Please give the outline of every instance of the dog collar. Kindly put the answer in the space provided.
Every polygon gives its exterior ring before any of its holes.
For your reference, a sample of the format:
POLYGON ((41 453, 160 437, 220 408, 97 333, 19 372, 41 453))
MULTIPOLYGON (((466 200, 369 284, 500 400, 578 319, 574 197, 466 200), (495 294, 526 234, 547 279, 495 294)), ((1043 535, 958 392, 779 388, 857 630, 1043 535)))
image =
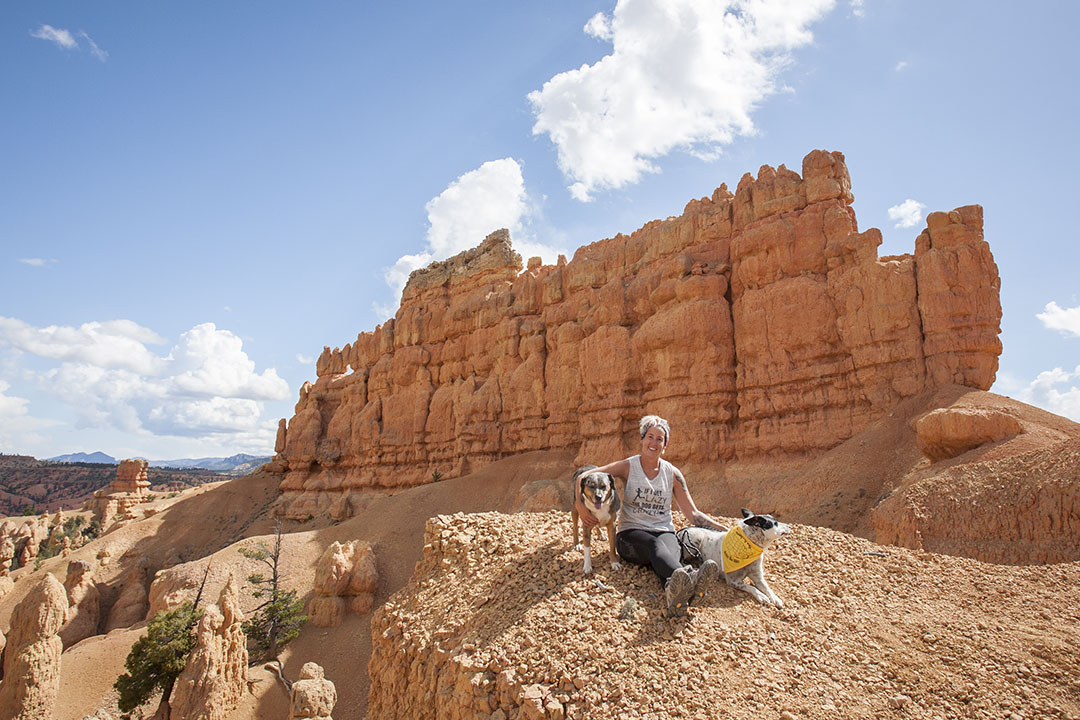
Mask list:
POLYGON ((722 545, 723 572, 728 573, 743 568, 758 559, 764 550, 748 538, 739 524, 724 534, 722 545))

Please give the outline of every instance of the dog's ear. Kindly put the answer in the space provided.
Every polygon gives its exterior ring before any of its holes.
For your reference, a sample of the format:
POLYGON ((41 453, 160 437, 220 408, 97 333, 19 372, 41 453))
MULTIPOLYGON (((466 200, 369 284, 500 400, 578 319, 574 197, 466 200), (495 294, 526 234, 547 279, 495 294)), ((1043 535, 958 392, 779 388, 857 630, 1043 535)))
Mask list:
POLYGON ((763 516, 752 515, 752 516, 745 519, 745 524, 763 529, 768 527, 769 520, 763 516))
POLYGON ((745 508, 741 508, 741 511, 743 518, 749 518, 753 516, 754 514, 752 511, 744 507, 745 508))

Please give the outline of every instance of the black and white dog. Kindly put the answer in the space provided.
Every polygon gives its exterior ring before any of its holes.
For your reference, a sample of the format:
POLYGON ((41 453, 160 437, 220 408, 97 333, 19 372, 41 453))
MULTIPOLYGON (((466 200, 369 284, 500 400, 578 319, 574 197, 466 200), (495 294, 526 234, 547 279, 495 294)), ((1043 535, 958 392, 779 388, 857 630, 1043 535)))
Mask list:
POLYGON ((720 565, 725 579, 728 584, 748 593, 761 603, 783 608, 783 602, 770 588, 764 577, 763 566, 763 556, 765 549, 782 536, 790 532, 790 526, 780 522, 770 515, 756 515, 746 508, 742 508, 743 519, 728 531, 724 532, 691 526, 676 533, 682 549, 682 562, 697 564, 712 559, 720 565), (748 577, 753 584, 744 582, 748 577))
MULTIPOLYGON (((591 472, 598 466, 588 465, 577 470, 573 477, 575 493, 598 521, 600 525, 606 526, 609 543, 609 552, 612 569, 620 569, 615 546, 615 519, 621 503, 611 474, 591 472)), ((572 508, 573 533, 574 547, 584 552, 584 574, 592 574, 591 545, 592 528, 586 527, 584 531, 584 545, 579 543, 579 514, 575 502, 572 508)))

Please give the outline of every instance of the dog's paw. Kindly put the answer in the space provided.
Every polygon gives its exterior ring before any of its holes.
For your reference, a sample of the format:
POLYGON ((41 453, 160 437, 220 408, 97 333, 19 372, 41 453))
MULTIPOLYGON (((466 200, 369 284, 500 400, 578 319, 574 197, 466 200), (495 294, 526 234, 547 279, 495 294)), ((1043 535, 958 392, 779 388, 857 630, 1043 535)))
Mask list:
POLYGON ((778 597, 774 595, 771 599, 771 604, 779 609, 783 609, 783 601, 778 597))
POLYGON ((579 552, 583 550, 583 545, 580 543, 577 544, 573 546, 573 551, 579 551, 579 552))
POLYGON ((614 570, 621 570, 623 566, 622 565, 621 563, 617 562, 612 562, 611 565, 611 569, 614 570))

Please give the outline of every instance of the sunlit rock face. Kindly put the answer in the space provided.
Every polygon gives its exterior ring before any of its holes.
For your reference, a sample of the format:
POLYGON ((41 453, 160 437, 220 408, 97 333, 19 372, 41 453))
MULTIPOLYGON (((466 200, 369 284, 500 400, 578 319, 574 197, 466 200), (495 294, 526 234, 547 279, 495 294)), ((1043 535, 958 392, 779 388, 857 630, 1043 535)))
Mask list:
POLYGON ((296 518, 327 513, 340 518, 352 515, 351 496, 363 488, 409 486, 464 474, 507 455, 542 449, 576 449, 579 462, 606 462, 632 452, 637 417, 650 412, 671 418, 676 438, 673 461, 694 462, 817 453, 842 442, 909 396, 950 382, 987 390, 995 378, 1000 347, 999 276, 983 231, 979 205, 931 214, 912 254, 878 258, 879 230, 858 230, 847 168, 839 152, 813 151, 803 159, 802 173, 766 166, 741 178, 734 195, 723 185, 709 197, 689 202, 681 216, 650 222, 637 231, 580 247, 571 260, 546 267, 533 259, 525 270, 505 230, 493 232, 478 247, 412 274, 395 317, 341 349, 325 349, 317 363, 317 380, 302 387, 295 414, 279 436, 273 468, 283 475, 281 513, 296 518))

